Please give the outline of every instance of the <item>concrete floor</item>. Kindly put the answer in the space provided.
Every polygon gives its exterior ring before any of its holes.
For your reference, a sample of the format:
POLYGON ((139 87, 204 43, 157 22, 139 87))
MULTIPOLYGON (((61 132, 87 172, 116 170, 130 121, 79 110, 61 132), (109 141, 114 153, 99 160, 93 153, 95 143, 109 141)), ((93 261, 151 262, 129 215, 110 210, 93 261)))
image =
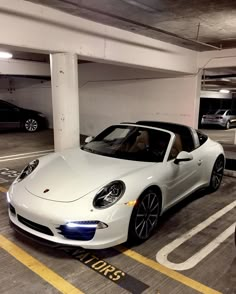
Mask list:
POLYGON ((234 235, 232 229, 224 241, 213 241, 218 236, 225 236, 225 232, 236 222, 235 204, 236 186, 236 178, 224 177, 221 187, 218 191, 212 194, 196 193, 166 213, 162 218, 156 232, 149 240, 142 244, 128 249, 126 244, 111 249, 96 251, 88 250, 84 252, 66 248, 53 248, 39 244, 17 233, 9 226, 5 191, 9 186, 18 172, 31 160, 43 153, 31 153, 40 151, 53 149, 52 133, 48 131, 35 134, 16 133, 6 134, 1 134, 0 149, 0 219, 1 223, 0 234, 0 257, 2 273, 0 277, 0 294, 37 293, 42 294, 63 293, 151 293, 172 294, 207 293, 224 293, 231 294, 236 293, 236 249, 234 243, 234 235), (210 251, 198 264, 186 270, 180 271, 169 269, 164 265, 157 263, 156 256, 164 247, 201 223, 229 205, 233 206, 226 213, 200 231, 170 253, 168 259, 173 263, 180 263, 185 261, 211 242, 210 251), (118 271, 120 277, 116 282, 116 278, 105 271, 103 265, 110 265, 118 271), (14 154, 25 154, 19 156, 14 154))
MULTIPOLYGON (((213 129, 201 129, 201 131, 207 135, 212 139, 217 141, 225 145, 233 145, 234 143, 235 138, 236 134, 236 128, 228 129, 230 130, 219 129, 214 128, 216 129, 211 128, 213 129)), ((236 144, 235 147, 236 149, 236 144)))

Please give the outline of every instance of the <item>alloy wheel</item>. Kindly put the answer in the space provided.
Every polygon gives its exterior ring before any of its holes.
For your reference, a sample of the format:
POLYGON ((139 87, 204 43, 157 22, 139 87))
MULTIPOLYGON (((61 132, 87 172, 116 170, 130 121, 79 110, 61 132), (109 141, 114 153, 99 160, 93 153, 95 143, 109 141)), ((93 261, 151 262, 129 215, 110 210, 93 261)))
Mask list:
POLYGON ((140 240, 144 240, 148 238, 151 234, 157 223, 159 215, 160 207, 160 203, 159 198, 157 194, 153 192, 149 192, 140 201, 136 216, 135 223, 135 231, 140 240))
POLYGON ((214 191, 216 191, 219 187, 223 177, 224 169, 224 161, 222 157, 218 157, 214 165, 213 172, 212 170, 211 186, 214 191))
POLYGON ((38 126, 38 122, 34 119, 27 119, 25 122, 25 129, 30 132, 33 132, 37 130, 38 126))

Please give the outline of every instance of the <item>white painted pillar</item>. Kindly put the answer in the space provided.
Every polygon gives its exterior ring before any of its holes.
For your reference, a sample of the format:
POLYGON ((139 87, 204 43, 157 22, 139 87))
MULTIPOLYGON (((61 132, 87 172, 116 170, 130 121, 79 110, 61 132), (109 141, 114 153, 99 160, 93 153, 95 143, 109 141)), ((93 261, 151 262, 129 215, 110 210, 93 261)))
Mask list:
POLYGON ((198 123, 199 115, 200 105, 201 87, 202 73, 202 69, 201 72, 200 70, 196 76, 196 86, 194 96, 194 118, 193 127, 197 129, 198 129, 198 123))
POLYGON ((79 104, 78 81, 78 70, 77 55, 70 53, 56 53, 50 55, 51 80, 52 86, 52 97, 53 113, 54 135, 54 141, 55 151, 60 151, 71 148, 79 146, 80 142, 79 113, 79 104))

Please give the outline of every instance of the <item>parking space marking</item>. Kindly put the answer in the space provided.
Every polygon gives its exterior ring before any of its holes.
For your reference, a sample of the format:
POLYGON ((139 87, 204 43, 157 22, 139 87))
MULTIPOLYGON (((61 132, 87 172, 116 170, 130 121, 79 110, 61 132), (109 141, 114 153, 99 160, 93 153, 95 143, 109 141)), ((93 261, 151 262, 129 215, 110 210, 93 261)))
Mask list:
POLYGON ((184 262, 178 264, 168 261, 168 255, 181 245, 198 233, 202 231, 202 230, 206 228, 218 219, 234 208, 236 207, 236 200, 231 203, 208 218, 204 221, 199 224, 192 229, 170 243, 161 249, 156 255, 156 260, 160 263, 172 269, 177 270, 187 270, 192 268, 195 266, 214 250, 223 242, 230 236, 234 233, 235 224, 233 224, 228 228, 221 234, 191 257, 184 262))
POLYGON ((0 192, 6 193, 7 191, 8 190, 4 187, 0 186, 0 192))
POLYGON ((184 275, 166 267, 166 266, 160 264, 155 261, 145 257, 138 253, 132 250, 126 248, 121 245, 117 245, 119 246, 113 247, 117 250, 127 256, 143 264, 148 267, 153 269, 172 279, 177 281, 201 293, 206 294, 222 294, 222 293, 202 284, 184 275))
POLYGON ((19 154, 18 152, 18 154, 8 155, 0 157, 0 159, 4 159, 8 158, 17 157, 25 156, 35 154, 45 153, 49 153, 54 151, 54 149, 50 149, 48 150, 41 150, 32 152, 24 153, 19 154))
POLYGON ((12 158, 0 159, 0 162, 5 162, 10 161, 23 159, 28 158, 36 157, 40 157, 48 154, 52 152, 45 152, 43 153, 37 153, 29 155, 17 157, 12 158))
POLYGON ((60 246, 57 248, 65 252, 70 256, 74 258, 79 261, 105 278, 131 293, 140 294, 147 290, 150 286, 148 285, 124 271, 109 263, 98 255, 95 255, 94 252, 91 252, 86 249, 81 248, 75 249, 70 248, 72 247, 64 246, 60 246))
POLYGON ((62 293, 67 294, 82 294, 84 293, 71 284, 59 275, 54 272, 42 263, 33 257, 25 251, 16 245, 6 238, 4 236, 0 235, 0 247, 11 255, 23 264, 28 268, 46 281, 62 293))
POLYGON ((3 178, 0 177, 0 184, 2 184, 8 182, 8 181, 3 178))

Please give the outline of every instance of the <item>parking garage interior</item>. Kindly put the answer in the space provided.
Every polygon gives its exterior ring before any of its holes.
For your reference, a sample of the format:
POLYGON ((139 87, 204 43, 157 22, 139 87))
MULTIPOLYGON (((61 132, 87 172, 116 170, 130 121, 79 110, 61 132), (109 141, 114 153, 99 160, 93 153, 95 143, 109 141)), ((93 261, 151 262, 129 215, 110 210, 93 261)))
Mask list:
MULTIPOLYGON (((236 7, 234 1, 192 1, 180 1, 103 0, 99 1, 65 0, 44 1, 40 0, 2 0, 0 4, 0 51, 12 53, 11 59, 0 58, 0 100, 19 108, 32 110, 42 114, 48 122, 47 127, 34 132, 28 132, 22 128, 0 129, 0 216, 1 220, 0 243, 0 256, 2 267, 0 293, 6 294, 27 293, 157 293, 161 294, 194 293, 236 293, 235 217, 236 173, 236 126, 231 125, 228 129, 221 126, 203 126, 201 122, 202 116, 220 109, 236 112, 236 48, 235 21, 236 7), (195 191, 188 197, 164 213, 151 237, 141 244, 132 245, 125 243, 105 249, 87 249, 44 242, 15 228, 10 224, 8 214, 7 191, 29 162, 38 158, 82 146, 87 136, 95 136, 109 126, 121 123, 133 123, 146 120, 168 122, 185 125, 199 130, 223 146, 226 162, 222 184, 217 192, 209 193, 204 190, 195 191)), ((67 183, 58 181, 59 190, 67 183)))

